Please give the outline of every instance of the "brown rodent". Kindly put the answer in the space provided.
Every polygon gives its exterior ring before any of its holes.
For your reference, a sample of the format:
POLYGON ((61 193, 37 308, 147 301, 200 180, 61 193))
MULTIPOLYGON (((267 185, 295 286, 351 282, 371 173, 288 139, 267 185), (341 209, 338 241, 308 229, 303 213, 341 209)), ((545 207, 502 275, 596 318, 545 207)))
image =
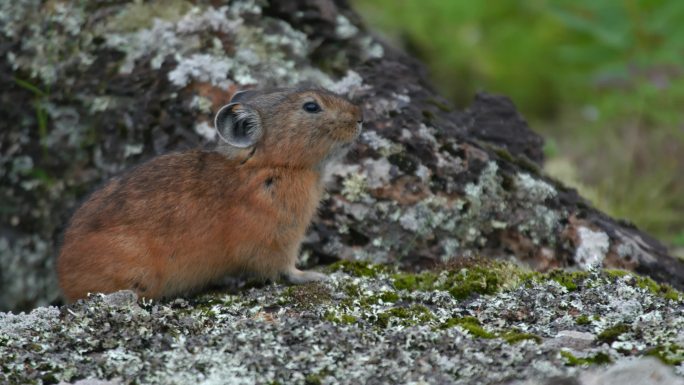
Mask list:
POLYGON ((240 92, 216 114, 215 125, 221 139, 214 151, 196 150, 159 156, 110 181, 88 199, 75 213, 66 231, 63 246, 57 262, 59 283, 68 302, 96 292, 108 293, 123 289, 133 290, 140 296, 150 298, 168 297, 194 291, 225 275, 247 272, 270 280, 282 276, 294 284, 326 279, 322 273, 298 270, 295 265, 301 242, 323 193, 322 172, 326 164, 343 154, 360 132, 362 121, 362 110, 344 98, 325 90, 300 88, 240 92))

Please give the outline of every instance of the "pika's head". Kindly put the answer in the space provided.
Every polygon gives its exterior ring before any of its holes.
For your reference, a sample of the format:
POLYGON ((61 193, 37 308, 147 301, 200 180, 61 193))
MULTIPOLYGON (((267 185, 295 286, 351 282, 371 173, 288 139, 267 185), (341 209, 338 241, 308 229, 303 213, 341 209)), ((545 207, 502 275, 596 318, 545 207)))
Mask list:
POLYGON ((215 126, 221 140, 219 149, 232 157, 241 157, 245 160, 266 162, 276 165, 299 167, 320 167, 325 165, 328 160, 343 155, 360 132, 363 121, 362 109, 343 97, 325 90, 308 88, 293 88, 291 89, 253 90, 240 92, 234 95, 230 103, 219 110, 215 119, 215 126))

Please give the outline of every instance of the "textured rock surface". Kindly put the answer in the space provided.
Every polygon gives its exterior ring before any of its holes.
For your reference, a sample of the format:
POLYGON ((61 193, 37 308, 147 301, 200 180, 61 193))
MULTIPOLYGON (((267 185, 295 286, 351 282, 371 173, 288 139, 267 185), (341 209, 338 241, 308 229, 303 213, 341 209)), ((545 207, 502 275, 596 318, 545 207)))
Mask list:
POLYGON ((620 272, 556 273, 544 276, 503 264, 462 266, 450 265, 434 272, 407 274, 388 268, 358 265, 340 265, 327 283, 288 287, 273 285, 162 302, 137 301, 132 291, 100 296, 66 307, 40 307, 27 314, 0 314, 0 383, 83 383, 84 379, 106 381, 110 384, 265 384, 383 384, 387 383, 492 384, 608 384, 607 379, 630 372, 634 380, 656 373, 669 384, 680 384, 684 369, 684 304, 680 293, 660 290, 652 281, 620 272), (658 356, 661 361, 638 360, 646 355, 658 356))
POLYGON ((210 144, 216 140, 210 126, 211 115, 239 88, 289 85, 309 81, 348 95, 365 106, 367 130, 344 164, 330 171, 331 186, 303 250, 303 263, 328 262, 342 257, 419 266, 460 256, 516 257, 539 269, 575 265, 585 268, 592 264, 634 269, 681 288, 684 284, 683 263, 668 256, 663 247, 628 224, 615 221, 594 210, 573 192, 540 174, 541 142, 506 98, 479 94, 469 109, 457 112, 425 83, 420 64, 382 44, 369 34, 345 1, 309 0, 275 2, 243 0, 226 3, 204 0, 82 2, 23 0, 0 2, 0 179, 0 309, 25 309, 59 300, 53 266, 62 227, 79 200, 101 181, 156 154, 210 144))

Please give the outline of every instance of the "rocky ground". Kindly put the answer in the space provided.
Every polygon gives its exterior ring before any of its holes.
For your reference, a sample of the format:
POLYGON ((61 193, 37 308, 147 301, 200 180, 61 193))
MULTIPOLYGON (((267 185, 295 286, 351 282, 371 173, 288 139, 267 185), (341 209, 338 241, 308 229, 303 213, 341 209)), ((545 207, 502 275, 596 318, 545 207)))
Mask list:
POLYGON ((330 267, 330 281, 294 287, 277 284, 249 284, 238 289, 158 302, 138 299, 131 291, 99 296, 64 307, 40 307, 27 314, 0 313, 0 383, 157 384, 371 384, 390 383, 413 384, 612 384, 623 376, 622 384, 684 384, 684 303, 682 294, 652 280, 620 271, 534 273, 506 262, 464 261, 417 273, 401 272, 385 266, 344 261, 330 267))

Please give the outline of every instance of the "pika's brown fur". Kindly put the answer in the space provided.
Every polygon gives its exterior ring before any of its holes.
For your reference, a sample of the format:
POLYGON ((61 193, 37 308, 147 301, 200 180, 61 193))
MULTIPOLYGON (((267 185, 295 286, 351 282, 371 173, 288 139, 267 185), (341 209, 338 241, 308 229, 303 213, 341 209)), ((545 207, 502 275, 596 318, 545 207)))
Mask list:
POLYGON ((279 89, 270 91, 248 91, 238 94, 216 117, 217 130, 222 139, 214 151, 196 150, 159 156, 112 180, 90 197, 75 213, 67 230, 57 265, 60 285, 67 300, 72 301, 84 297, 89 293, 130 289, 147 298, 168 297, 196 290, 224 275, 249 272, 261 277, 274 279, 281 275, 294 283, 325 279, 324 274, 298 270, 295 265, 301 242, 323 193, 322 173, 326 164, 343 153, 359 133, 362 117, 360 108, 341 97, 326 91, 314 89, 279 89), (315 111, 310 102, 318 105, 321 111, 315 111))

